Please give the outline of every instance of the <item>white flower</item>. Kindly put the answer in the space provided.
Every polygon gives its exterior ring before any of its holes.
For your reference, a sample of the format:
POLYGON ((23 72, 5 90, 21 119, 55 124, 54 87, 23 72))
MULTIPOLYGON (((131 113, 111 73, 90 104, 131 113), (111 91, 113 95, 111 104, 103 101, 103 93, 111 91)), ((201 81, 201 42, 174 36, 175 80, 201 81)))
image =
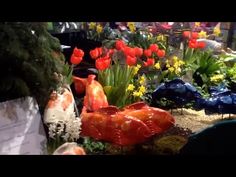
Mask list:
POLYGON ((73 116, 72 114, 69 120, 66 120, 65 125, 66 129, 65 127, 65 133, 69 134, 70 138, 69 136, 69 140, 73 141, 77 141, 75 140, 79 139, 80 132, 81 126, 81 122, 80 118, 76 117, 75 117, 74 113, 73 116))
POLYGON ((49 137, 53 139, 55 139, 56 132, 55 134, 57 125, 55 124, 50 124, 49 126, 49 130, 48 134, 49 132, 49 137))
POLYGON ((66 134, 61 137, 67 142, 70 136, 69 133, 64 133, 66 134))
POLYGON ((68 114, 64 114, 67 115, 64 120, 58 121, 59 122, 49 124, 49 137, 55 139, 55 136, 61 137, 66 141, 75 141, 80 138, 81 120, 79 117, 76 117, 75 112, 74 112, 69 115, 68 114))
POLYGON ((65 126, 64 122, 60 121, 62 122, 58 122, 57 130, 57 134, 58 136, 62 135, 62 134, 64 131, 64 126, 65 126))

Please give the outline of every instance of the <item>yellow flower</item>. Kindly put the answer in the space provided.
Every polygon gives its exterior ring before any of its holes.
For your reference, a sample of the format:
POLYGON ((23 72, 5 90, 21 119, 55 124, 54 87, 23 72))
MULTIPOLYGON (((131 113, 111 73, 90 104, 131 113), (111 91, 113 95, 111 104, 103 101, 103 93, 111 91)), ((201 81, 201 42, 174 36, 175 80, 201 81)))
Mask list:
POLYGON ((206 32, 201 30, 198 34, 199 36, 199 38, 206 38, 207 37, 207 33, 206 32))
POLYGON ((139 92, 144 93, 146 92, 146 89, 143 85, 139 87, 139 92))
POLYGON ((158 61, 154 66, 155 68, 159 70, 161 67, 160 68, 160 63, 158 61))
POLYGON ((213 31, 213 33, 215 36, 219 36, 221 32, 220 28, 219 27, 215 27, 213 31))
POLYGON ((143 76, 141 76, 139 82, 141 85, 144 85, 145 81, 145 77, 143 76))
POLYGON ((175 69, 175 74, 177 74, 177 75, 181 72, 181 68, 179 67, 175 69))
POLYGON ((134 66, 133 74, 134 72, 134 75, 136 75, 141 67, 142 66, 138 64, 135 68, 134 66))
POLYGON ((89 22, 89 29, 95 29, 96 27, 96 23, 95 22, 91 22, 90 24, 89 22))
POLYGON ((161 34, 157 36, 157 41, 165 41, 165 36, 161 34))
POLYGON ((176 56, 174 56, 173 59, 174 62, 178 62, 178 57, 176 56))
POLYGON ((184 65, 186 63, 182 60, 179 60, 179 65, 184 65))
POLYGON ((127 88, 127 91, 133 91, 135 87, 133 84, 129 84, 127 88))
POLYGON ((171 73, 174 72, 175 68, 174 70, 174 67, 169 67, 168 69, 171 73))
POLYGON ((198 22, 195 22, 195 27, 200 27, 200 24, 202 23, 198 22))
POLYGON ((175 69, 179 68, 180 64, 179 66, 179 62, 175 62, 173 66, 175 69))
POLYGON ((137 97, 141 97, 143 94, 143 93, 139 91, 138 93, 138 91, 134 91, 133 94, 133 96, 137 97))
POLYGON ((128 22, 127 25, 132 33, 134 33, 136 31, 136 27, 134 22, 128 22))
POLYGON ((103 31, 103 27, 99 24, 100 25, 97 25, 96 29, 97 33, 101 33, 103 31))
POLYGON ((169 68, 170 66, 169 62, 168 64, 167 62, 166 67, 169 68))
POLYGON ((215 75, 211 77, 210 76, 210 81, 213 82, 217 83, 218 82, 222 81, 224 79, 224 75, 222 74, 219 74, 215 75))

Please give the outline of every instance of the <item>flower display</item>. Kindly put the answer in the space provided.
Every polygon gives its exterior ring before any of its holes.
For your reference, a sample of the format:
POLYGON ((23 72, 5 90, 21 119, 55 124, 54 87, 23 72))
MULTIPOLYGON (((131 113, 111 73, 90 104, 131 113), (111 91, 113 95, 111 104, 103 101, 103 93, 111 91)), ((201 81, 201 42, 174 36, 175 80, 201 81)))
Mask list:
MULTIPOLYGON (((89 66, 94 67, 97 73, 93 80, 100 84, 99 90, 103 92, 103 97, 97 93, 98 89, 93 86, 89 86, 89 95, 86 90, 84 99, 79 98, 80 104, 83 102, 84 109, 80 110, 85 129, 83 136, 88 136, 97 140, 112 142, 121 145, 133 144, 131 137, 128 144, 125 138, 121 141, 118 137, 129 137, 129 130, 131 130, 128 121, 131 117, 126 117, 128 112, 122 112, 126 109, 130 111, 134 116, 144 101, 146 105, 167 109, 186 108, 195 109, 206 106, 204 100, 211 100, 211 87, 216 86, 223 86, 234 89, 235 85, 235 69, 231 68, 235 62, 234 56, 230 59, 223 55, 229 51, 225 51, 221 47, 217 53, 210 50, 208 40, 216 40, 220 39, 222 32, 219 24, 210 26, 205 22, 194 22, 190 23, 178 22, 159 22, 147 23, 121 22, 115 24, 119 27, 113 30, 107 27, 108 23, 98 22, 89 22, 85 28, 89 39, 101 41, 101 44, 90 49, 88 53, 92 60, 89 66), (102 100, 107 100, 105 105, 92 110, 87 108, 88 104, 95 106, 95 97, 97 105, 102 100), (160 98, 158 104, 155 105, 155 91, 162 93, 163 98, 160 98), (191 97, 191 93, 200 93, 195 95, 199 99, 189 101, 191 97), (116 134, 107 134, 106 125, 112 125, 108 131, 116 134), (166 100, 174 94, 171 90, 176 92, 176 96, 171 100, 166 100), (166 89, 170 90, 167 95, 166 89), (177 104, 181 102, 182 100, 184 104, 177 104), (180 91, 182 96, 179 99, 180 91)), ((50 138, 56 140, 58 135, 65 141, 76 141, 80 134, 80 124, 79 120, 75 115, 71 115, 69 121, 59 121, 49 126, 49 134, 50 138)), ((77 65, 81 63, 85 54, 83 50, 78 48, 74 48, 70 61, 73 65, 77 65)), ((86 89, 75 84, 78 89, 74 89, 80 98, 86 89)), ((140 118, 132 126, 132 131, 136 132, 135 126, 143 119, 140 112, 140 118)), ((90 81, 89 76, 82 81, 85 85, 90 81)), ((152 131, 153 126, 148 128, 152 131)), ((145 125, 150 126, 146 121, 145 125)), ((180 110, 175 110, 172 112, 177 112, 180 110)), ((186 111, 181 110, 181 114, 186 111)), ((142 143, 141 140, 136 142, 142 143)))

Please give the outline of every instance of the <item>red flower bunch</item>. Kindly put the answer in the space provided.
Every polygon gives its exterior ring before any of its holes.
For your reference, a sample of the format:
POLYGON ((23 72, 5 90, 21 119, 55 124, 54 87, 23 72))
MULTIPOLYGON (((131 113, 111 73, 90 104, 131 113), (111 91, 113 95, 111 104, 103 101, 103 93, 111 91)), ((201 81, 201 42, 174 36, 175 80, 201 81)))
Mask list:
POLYGON ((196 39, 192 39, 188 41, 190 42, 188 44, 189 48, 194 48, 194 49, 198 48, 203 49, 201 48, 205 48, 206 45, 205 42, 201 41, 197 41, 196 39))
POLYGON ((92 59, 96 60, 96 61, 95 65, 98 70, 104 70, 110 66, 111 62, 111 57, 115 51, 122 51, 125 56, 127 65, 132 66, 136 65, 138 58, 145 56, 147 57, 147 61, 144 61, 144 66, 151 66, 155 64, 155 60, 156 59, 152 58, 153 54, 158 57, 161 58, 165 56, 165 50, 159 49, 158 45, 156 44, 151 44, 148 49, 143 50, 142 48, 138 47, 133 47, 127 46, 125 42, 122 40, 117 40, 115 43, 115 49, 108 49, 100 47, 101 48, 96 48, 90 51, 90 55, 92 59))
POLYGON ((101 48, 96 48, 90 51, 90 55, 92 59, 96 60, 95 65, 98 70, 104 70, 108 68, 110 66, 111 60, 110 56, 113 54, 113 50, 111 49, 107 49, 100 47, 101 48))
POLYGON ((92 59, 96 59, 101 56, 103 52, 102 47, 98 48, 94 48, 96 49, 90 51, 90 55, 92 59))
POLYGON ((162 58, 165 56, 165 50, 159 49, 158 45, 156 44, 151 44, 148 49, 144 50, 144 54, 147 58, 147 60, 148 61, 144 62, 144 66, 151 66, 155 64, 155 59, 153 58, 149 58, 153 56, 154 53, 157 57, 162 58))
POLYGON ((126 64, 130 66, 132 66, 136 64, 137 62, 137 57, 141 57, 143 54, 143 49, 138 47, 134 47, 134 48, 127 46, 124 41, 120 40, 117 40, 115 44, 116 49, 121 51, 125 54, 126 58, 126 64))
POLYGON ((197 39, 198 37, 198 33, 197 32, 185 31, 184 30, 183 35, 184 37, 190 39, 197 39))
POLYGON ((198 35, 198 33, 196 32, 184 31, 183 34, 184 37, 190 40, 188 42, 188 47, 191 48, 195 49, 197 48, 201 48, 199 49, 205 48, 206 45, 205 42, 201 41, 197 41, 198 35))
POLYGON ((78 65, 82 60, 84 56, 84 54, 83 50, 79 49, 76 47, 75 47, 71 56, 70 61, 72 64, 78 65))
POLYGON ((146 58, 147 56, 147 61, 144 61, 144 66, 149 66, 154 65, 155 61, 155 59, 150 57, 154 56, 152 55, 154 54, 160 58, 163 58, 165 55, 165 50, 159 49, 158 45, 156 44, 151 44, 148 49, 143 50, 142 48, 137 47, 133 48, 129 47, 121 40, 117 40, 115 46, 117 50, 119 50, 123 51, 126 56, 126 63, 130 66, 132 66, 136 64, 137 62, 137 57, 140 57, 144 55, 146 58))

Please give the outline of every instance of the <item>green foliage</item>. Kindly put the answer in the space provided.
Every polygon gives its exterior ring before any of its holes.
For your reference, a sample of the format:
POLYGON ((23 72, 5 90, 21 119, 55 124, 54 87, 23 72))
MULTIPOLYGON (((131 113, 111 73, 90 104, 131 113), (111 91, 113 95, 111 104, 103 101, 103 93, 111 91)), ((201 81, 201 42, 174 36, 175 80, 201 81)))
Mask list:
POLYGON ((158 44, 159 48, 162 49, 166 50, 166 45, 162 42, 158 41, 156 37, 153 37, 153 36, 150 32, 142 30, 138 30, 134 33, 129 32, 131 31, 124 31, 122 35, 127 38, 125 39, 128 41, 128 45, 131 46, 140 47, 144 49, 145 49, 149 48, 150 44, 158 44))
POLYGON ((233 67, 228 69, 227 72, 227 76, 229 80, 230 78, 230 81, 236 83, 236 65, 235 63, 233 67))
POLYGON ((193 74, 193 78, 194 82, 204 90, 207 91, 209 87, 212 83, 210 81, 210 77, 214 75, 214 74, 218 74, 222 73, 225 67, 224 63, 217 57, 213 55, 212 51, 202 51, 198 50, 194 51, 191 49, 187 49, 185 54, 185 58, 186 66, 185 71, 187 71, 191 70, 193 74))
POLYGON ((40 110, 42 112, 49 98, 49 96, 52 90, 57 88, 61 80, 55 77, 55 73, 64 75, 68 74, 69 68, 65 68, 65 60, 61 50, 60 44, 58 39, 51 36, 47 31, 47 23, 6 22, 0 23, 0 41, 1 39, 0 48, 0 82, 1 88, 0 93, 2 101, 5 100, 26 96, 34 96, 39 104, 40 110), (15 96, 11 96, 13 92, 15 96))
POLYGON ((117 55, 113 58, 115 63, 108 68, 102 71, 99 70, 98 75, 98 80, 104 88, 108 101, 109 105, 114 105, 121 108, 122 107, 128 104, 130 104, 126 90, 127 88, 134 76, 133 71, 133 67, 130 67, 126 64, 122 64, 122 59, 124 56, 122 57, 121 55, 117 55))
POLYGON ((91 154, 97 154, 101 153, 105 150, 106 146, 105 143, 103 143, 99 141, 93 140, 92 138, 86 137, 85 136, 83 144, 81 145, 85 148, 86 152, 86 153, 91 154))

